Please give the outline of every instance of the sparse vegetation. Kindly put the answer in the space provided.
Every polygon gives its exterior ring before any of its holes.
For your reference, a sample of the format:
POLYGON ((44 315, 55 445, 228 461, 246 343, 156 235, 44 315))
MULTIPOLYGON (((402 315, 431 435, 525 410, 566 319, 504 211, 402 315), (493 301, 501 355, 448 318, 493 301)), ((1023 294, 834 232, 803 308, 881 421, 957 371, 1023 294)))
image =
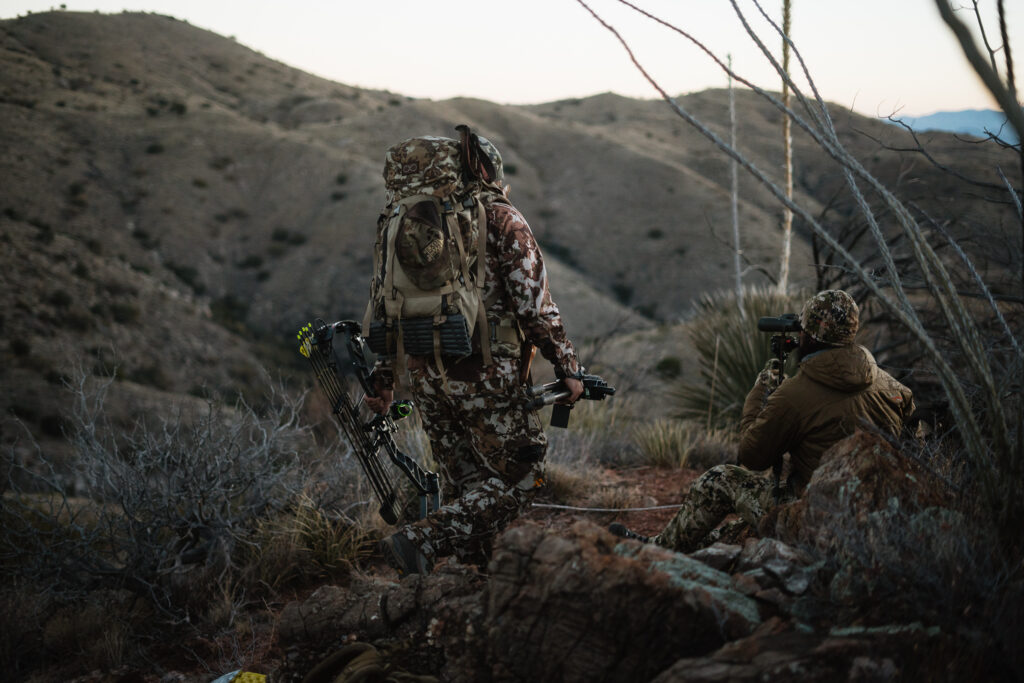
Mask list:
POLYGON ((263 258, 258 255, 249 255, 237 263, 236 266, 241 269, 249 269, 258 268, 263 265, 263 258))
POLYGON ((196 295, 202 295, 205 291, 205 285, 199 280, 199 272, 195 267, 178 264, 174 262, 168 261, 164 265, 179 278, 184 283, 190 287, 196 295))
POLYGON ((271 239, 275 242, 285 243, 289 245, 296 246, 303 244, 307 241, 307 237, 303 234, 298 232, 293 232, 284 228, 277 228, 272 232, 271 239))
POLYGON ((42 244, 50 244, 54 242, 55 238, 55 234, 53 230, 48 224, 39 228, 35 234, 34 239, 42 244))
POLYGON ((156 362, 137 367, 125 373, 125 379, 130 381, 149 386, 165 391, 170 390, 173 386, 173 382, 171 378, 160 363, 156 362))
POLYGON ((634 289, 631 285, 621 281, 616 281, 611 283, 612 293, 618 301, 624 305, 629 305, 633 299, 634 289))
POLYGON ((658 361, 654 369, 656 374, 664 380, 672 380, 678 378, 682 373, 682 362, 679 358, 672 356, 667 356, 658 361))
POLYGON ((151 236, 149 233, 141 229, 135 229, 132 233, 132 235, 144 249, 151 250, 158 248, 160 245, 160 240, 151 236))
POLYGON ((48 300, 51 305, 61 309, 67 309, 73 302, 71 295, 66 290, 60 289, 61 290, 56 290, 51 293, 48 300))
POLYGON ((209 167, 214 170, 222 171, 234 164, 234 160, 228 156, 217 156, 209 162, 209 167))
MULTIPOLYGON (((744 299, 746 314, 742 316, 736 305, 734 292, 703 296, 698 303, 697 312, 689 329, 700 363, 700 383, 689 381, 679 384, 673 392, 679 417, 703 420, 716 427, 734 427, 739 424, 743 402, 753 383, 754 379, 770 357, 770 335, 757 331, 756 322, 759 317, 800 311, 805 295, 779 295, 772 290, 755 288, 746 290, 744 299)), ((792 356, 785 372, 791 375, 796 365, 792 356)))
MULTIPOLYGON (((329 234, 307 206, 289 206, 290 214, 264 214, 277 198, 261 170, 273 159, 235 131, 230 131, 199 159, 197 169, 183 167, 168 175, 140 167, 139 151, 154 155, 178 149, 166 140, 188 140, 167 126, 202 124, 170 117, 186 115, 185 96, 195 109, 210 109, 209 93, 166 96, 153 95, 156 78, 128 79, 123 71, 116 81, 101 82, 82 68, 72 77, 70 66, 56 69, 53 80, 68 79, 67 101, 58 101, 56 137, 62 140, 46 151, 52 167, 36 169, 28 148, 12 139, 12 156, 30 179, 43 179, 55 200, 44 210, 27 203, 3 209, 5 254, 27 255, 23 263, 10 263, 12 304, 0 320, 5 334, 11 396, 4 404, 5 417, 21 419, 27 432, 16 435, 4 421, 0 482, 8 491, 0 502, 0 634, 0 665, 11 679, 62 680, 132 678, 136 672, 121 674, 127 662, 147 668, 154 658, 141 650, 154 642, 192 648, 209 673, 225 661, 222 672, 237 668, 238 652, 275 636, 255 633, 254 620, 271 622, 280 602, 325 581, 344 585, 353 566, 361 572, 380 558, 367 559, 375 537, 386 529, 375 515, 361 476, 343 451, 322 450, 318 443, 334 443, 330 419, 319 419, 317 437, 281 405, 293 399, 264 397, 267 380, 245 354, 225 359, 216 369, 184 375, 209 358, 188 358, 185 370, 150 359, 155 351, 165 361, 197 346, 195 329, 210 331, 200 312, 167 341, 173 349, 154 347, 148 325, 141 325, 142 315, 162 315, 161 300, 177 300, 192 311, 203 311, 204 302, 157 285, 172 273, 200 296, 206 291, 196 265, 216 279, 214 297, 233 290, 209 303, 213 319, 233 334, 212 330, 217 343, 266 335, 266 346, 281 355, 275 368, 302 361, 292 346, 266 332, 280 308, 280 283, 296 277, 283 266, 271 282, 266 262, 317 235, 318 245, 329 234), (96 376, 81 383, 85 418, 69 419, 59 407, 38 400, 34 394, 54 394, 71 379, 53 351, 61 344, 98 344, 114 339, 147 346, 116 367, 109 353, 95 346, 88 367, 96 376), (127 145, 125 160, 109 154, 98 138, 91 141, 88 112, 100 108, 97 88, 121 87, 133 111, 147 111, 157 119, 140 120, 143 129, 127 145), (193 207, 177 202, 171 190, 206 212, 187 239, 196 238, 194 253, 175 252, 182 264, 164 262, 165 271, 154 265, 157 278, 140 278, 163 254, 140 253, 160 247, 160 239, 130 225, 143 225, 160 236, 166 226, 184 230, 193 207), (90 401, 104 402, 88 384, 110 382, 142 400, 121 412, 96 411, 90 401), (53 458, 55 440, 68 438, 74 443, 74 471, 64 459, 53 458), (253 309, 251 329, 248 324, 250 301, 246 285, 266 281, 259 291, 269 299, 253 309), (179 390, 188 387, 190 398, 178 404, 150 389, 179 390), (75 672, 35 674, 33 668, 56 667, 72 659, 75 672), (152 189, 154 201, 141 203, 146 191, 132 189, 141 183, 152 189), (210 272, 204 253, 215 263, 226 264, 221 273, 210 272), (48 441, 33 452, 30 432, 48 441), (37 379, 23 390, 18 384, 33 373, 37 379), (128 228, 118 208, 134 214, 128 228), (18 268, 38 270, 37 282, 18 268), (269 195, 251 203, 254 193, 267 191, 269 195), (175 631, 161 630, 171 621, 179 625, 175 631), (78 281, 67 281, 67 270, 71 267, 78 281), (111 320, 128 327, 110 329, 111 320), (244 231, 231 221, 246 221, 244 231), (233 403, 240 393, 248 402, 233 403), (82 117, 82 125, 69 123, 76 117, 82 117), (111 258, 100 258, 105 247, 111 258), (168 178, 181 187, 169 187, 168 178)), ((872 327, 868 345, 876 343, 890 361, 921 383, 935 433, 920 443, 904 444, 904 450, 945 481, 949 509, 914 510, 890 506, 866 517, 837 519, 835 530, 840 541, 817 571, 820 576, 836 571, 856 595, 867 596, 891 620, 894 613, 924 624, 926 630, 942 626, 942 638, 1002 642, 1002 653, 1012 657, 1021 631, 1021 589, 1019 548, 1004 549, 1019 543, 1021 447, 1020 355, 1016 340, 1020 340, 1020 252, 1011 209, 997 214, 984 234, 986 241, 999 244, 1004 253, 981 259, 986 268, 977 279, 954 277, 956 295, 942 293, 940 265, 915 266, 911 254, 928 246, 893 234, 906 223, 906 215, 884 197, 868 199, 890 245, 869 243, 872 227, 841 183, 843 175, 810 155, 811 141, 800 128, 797 137, 802 197, 809 198, 819 224, 836 235, 842 247, 856 254, 881 254, 891 247, 898 267, 889 271, 881 260, 868 263, 869 284, 859 285, 854 265, 815 237, 813 260, 821 266, 821 284, 858 288, 872 327), (877 303, 874 286, 892 297, 897 311, 890 315, 877 303), (926 318, 922 333, 893 335, 893 330, 906 330, 916 315, 926 318), (938 355, 956 372, 945 372, 927 347, 929 339, 937 342, 938 355), (846 241, 833 227, 842 224, 861 241, 846 241), (907 285, 907 303, 897 300, 901 277, 907 285), (972 302, 984 301, 988 293, 995 297, 989 310, 972 302), (988 276, 1003 267, 999 281, 988 276), (892 324, 880 328, 887 314, 892 324), (904 614, 892 608, 911 606, 904 614), (960 389, 967 400, 957 403, 960 389), (967 301, 965 308, 951 299, 967 301)), ((700 301, 698 315, 689 325, 698 354, 682 361, 660 340, 653 343, 642 371, 624 381, 629 389, 604 403, 583 402, 573 410, 569 430, 546 430, 551 443, 545 500, 572 505, 614 508, 637 506, 648 492, 608 481, 631 468, 639 469, 688 467, 700 471, 735 458, 735 422, 739 405, 767 356, 768 335, 753 330, 755 317, 797 310, 804 297, 768 302, 756 310, 747 307, 746 323, 736 317, 736 307, 729 296, 713 294, 700 301), (677 387, 675 410, 689 420, 666 419, 660 396, 642 390, 653 375, 677 387), (700 381, 683 376, 699 363, 700 381), (639 407, 640 398, 659 408, 639 407), (605 468, 620 469, 613 476, 605 468)), ((603 213, 601 168, 575 167, 588 176, 586 185, 568 186, 560 199, 534 192, 537 181, 548 182, 556 168, 536 168, 522 189, 538 209, 538 235, 558 235, 573 248, 549 239, 542 244, 546 254, 581 272, 580 282, 596 282, 621 302, 652 318, 657 312, 669 320, 681 315, 684 305, 671 300, 664 281, 626 277, 637 264, 632 248, 637 245, 652 257, 642 265, 654 274, 664 270, 688 299, 698 291, 687 282, 687 272, 701 270, 715 278, 715 268, 724 262, 727 246, 712 254, 701 235, 694 239, 692 215, 626 225, 601 248, 611 251, 621 248, 613 267, 595 273, 594 246, 568 238, 579 235, 580 225, 570 225, 581 203, 573 191, 594 204, 594 216, 603 213)), ((966 237, 966 248, 975 234, 965 223, 960 180, 937 182, 919 174, 921 162, 901 169, 888 153, 876 156, 871 172, 887 173, 917 190, 928 187, 943 195, 941 201, 910 208, 918 223, 925 225, 931 212, 936 224, 924 241, 947 245, 935 259, 943 264, 963 263, 944 230, 966 237)), ((599 140, 602 151, 625 140, 673 139, 677 144, 689 144, 679 124, 653 131, 643 129, 643 115, 634 118, 627 107, 607 112, 589 99, 536 107, 538 127, 553 111, 568 110, 558 124, 587 120, 587 126, 572 130, 581 155, 589 153, 586 136, 599 140)), ((363 158, 350 165, 345 155, 345 169, 311 194, 311 206, 322 208, 327 196, 345 205, 330 207, 331 216, 359 210, 377 189, 367 179, 363 158)), ((332 259, 326 252, 309 254, 310 282, 332 290, 309 303, 311 307, 327 304, 327 312, 356 310, 345 291, 349 279, 320 278, 319 273, 371 268, 367 256, 356 254, 342 265, 332 261, 328 271, 317 271, 317 259, 332 259)), ((216 107, 246 112, 246 131, 275 120, 276 113, 261 113, 244 90, 232 90, 219 83, 216 107)), ((674 194, 673 207, 690 204, 694 192, 684 181, 675 186, 670 176, 650 178, 656 193, 637 192, 631 199, 649 206, 674 194)), ((812 110, 810 126, 826 144, 814 154, 824 157, 845 152, 829 135, 823 113, 810 101, 795 108, 802 117, 812 110)), ((1003 207, 1020 194, 1013 163, 999 165, 1008 174, 983 201, 1003 207)), ((209 62, 220 81, 238 80, 231 60, 203 56, 207 51, 197 49, 191 69, 209 62)), ((850 613, 854 623, 873 623, 862 612, 865 602, 845 604, 826 591, 814 597, 829 608, 850 613)), ((755 136, 754 118, 764 118, 774 127, 783 117, 779 111, 753 103, 757 92, 749 92, 747 125, 755 136)), ((692 203, 711 225, 724 225, 716 193, 692 203)), ((750 246, 745 276, 750 283, 759 266, 775 262, 750 246)), ((420 432, 412 430, 408 451, 423 463, 430 451, 420 432)), ((702 102, 709 117, 721 115, 721 101, 699 96, 677 99, 677 103, 702 102)), ((4 96, 9 105, 36 106, 33 98, 12 92, 4 96)), ((798 216, 797 236, 816 232, 813 220, 798 216)), ((872 134, 882 125, 858 117, 853 123, 872 134)), ((551 285, 568 318, 575 301, 559 298, 560 284, 551 285)), ((902 662, 885 658, 860 664, 902 667, 902 662)), ((874 188, 855 166, 850 167, 863 188, 874 188)), ((487 124, 486 106, 474 106, 482 126, 487 124)), ((836 139, 852 146, 848 128, 840 130, 836 139)), ((257 74, 258 61, 249 71, 252 85, 267 72, 257 74)), ((286 84, 297 93, 307 88, 304 80, 286 84)), ((751 208, 765 209, 754 197, 769 191, 751 193, 751 208)), ((659 145, 643 145, 653 162, 659 145)), ((291 99, 291 107, 312 97, 303 93, 291 99)), ((395 107, 405 101, 397 97, 379 100, 395 107)), ((632 168, 624 165, 606 172, 631 174, 632 168)), ((761 595, 759 607, 771 611, 771 600, 761 595)), ((713 160, 692 167, 702 173, 717 161, 713 160)), ((506 176, 516 176, 516 164, 505 164, 506 176)), ((429 113, 431 103, 423 100, 415 108, 429 113)), ((850 673, 867 675, 880 672, 864 668, 850 673)), ((24 54, 14 51, 7 56, 22 61, 24 54)), ((296 134, 288 144, 304 144, 296 134)), ((379 92, 362 99, 377 102, 379 92)), ((589 368, 594 359, 581 352, 589 368)), ((195 154, 192 144, 181 153, 195 154)), ((347 99, 358 100, 361 94, 354 92, 347 99)), ((958 268, 969 275, 970 264, 958 268)), ((357 318, 361 311, 340 316, 357 318)), ((52 93, 38 102, 52 102, 52 93)), ((512 154, 526 155, 526 146, 512 154)), ((182 321, 168 316, 171 325, 182 321)), ((308 375, 300 386, 309 387, 308 375)), ((895 675, 913 676, 905 670, 895 675)))
POLYGON ((91 330, 95 327, 95 322, 94 317, 84 310, 77 308, 72 308, 63 312, 61 318, 61 324, 74 331, 83 332, 91 330))
POLYGON ((735 461, 736 439, 735 430, 708 430, 702 422, 671 419, 659 419, 651 421, 645 421, 633 426, 633 438, 642 462, 658 467, 671 468, 685 467, 701 471, 722 463, 735 461))
POLYGON ((9 340, 9 349, 14 355, 23 357, 28 355, 31 351, 31 346, 27 340, 20 338, 13 338, 9 340))
MULTIPOLYGON (((96 590, 128 591, 149 606, 151 630, 162 624, 191 622, 194 629, 223 626, 215 608, 226 595, 231 605, 315 578, 342 576, 365 551, 366 532, 342 512, 345 492, 359 494, 338 477, 351 481, 351 461, 330 452, 318 456, 308 428, 298 422, 302 404, 277 392, 265 397, 260 411, 243 402, 230 409, 210 403, 201 409, 183 405, 165 417, 140 420, 128 432, 109 420, 105 400, 113 378, 94 380, 81 373, 73 383, 74 410, 69 420, 47 419, 48 431, 66 434, 74 444, 84 497, 72 498, 56 465, 40 448, 30 468, 12 450, 5 454, 5 490, 0 537, 0 565, 8 577, 47 586, 37 599, 72 608, 47 610, 44 649, 52 650, 81 634, 82 620, 95 623, 80 606, 99 596, 96 590), (82 619, 65 619, 77 610, 82 619)), ((128 628, 115 642, 103 641, 104 667, 121 663, 127 639, 141 635, 128 628)), ((2 597, 15 603, 23 593, 9 592, 2 597)), ((103 624, 127 625, 106 614, 103 624)), ((89 628, 90 640, 105 629, 89 628)), ((8 651, 6 664, 18 656, 8 651)))
POLYGON ((138 322, 140 315, 140 310, 133 303, 116 301, 109 304, 108 309, 114 321, 120 324, 126 325, 138 322))
POLYGON ((246 321, 248 313, 248 304, 230 293, 211 302, 210 306, 213 319, 226 328, 243 334, 247 332, 246 321))
POLYGON ((550 239, 540 240, 540 245, 543 251, 550 254, 566 264, 572 266, 578 265, 576 254, 571 248, 550 239))
POLYGON ((231 220, 245 220, 249 215, 247 211, 239 207, 234 207, 226 211, 215 214, 214 219, 221 223, 225 223, 231 220))

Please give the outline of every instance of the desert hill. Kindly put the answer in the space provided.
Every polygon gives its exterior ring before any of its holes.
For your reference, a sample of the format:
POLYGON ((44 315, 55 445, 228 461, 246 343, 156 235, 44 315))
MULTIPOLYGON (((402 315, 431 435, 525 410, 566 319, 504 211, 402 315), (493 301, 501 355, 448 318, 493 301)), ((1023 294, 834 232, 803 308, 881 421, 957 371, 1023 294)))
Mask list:
MULTIPOLYGON (((728 167, 725 157, 660 101, 634 100, 611 94, 530 106, 507 106, 471 99, 433 101, 350 87, 303 73, 222 37, 170 17, 135 13, 112 15, 52 12, 0 22, 0 221, 5 407, 42 434, 60 434, 60 384, 78 362, 108 369, 116 364, 137 412, 167 393, 226 396, 262 385, 261 366, 282 367, 294 360, 294 331, 313 317, 360 317, 370 268, 372 230, 382 201, 381 165, 385 148, 408 136, 453 134, 454 125, 467 122, 502 150, 513 199, 526 215, 546 252, 555 293, 572 335, 578 340, 680 320, 700 293, 732 286, 728 167)), ((876 139, 908 144, 899 128, 837 109, 832 110, 842 139, 865 165, 957 230, 969 230, 977 219, 1000 235, 1009 209, 994 205, 971 217, 947 178, 920 158, 883 149, 876 139)), ((856 208, 826 156, 799 130, 795 132, 796 193, 824 221, 844 226, 856 208)), ((740 211, 744 256, 751 265, 777 271, 779 210, 767 191, 741 175, 740 211)), ((781 115, 748 91, 737 92, 740 147, 756 165, 781 178, 781 115)), ((979 146, 965 150, 950 136, 935 134, 928 139, 936 158, 974 175, 994 166, 995 151, 979 146)), ((682 96, 679 103, 727 138, 727 92, 719 90, 682 96)), ((792 257, 796 284, 814 287, 813 250, 799 223, 792 257)), ((768 282, 756 269, 746 281, 768 282)))

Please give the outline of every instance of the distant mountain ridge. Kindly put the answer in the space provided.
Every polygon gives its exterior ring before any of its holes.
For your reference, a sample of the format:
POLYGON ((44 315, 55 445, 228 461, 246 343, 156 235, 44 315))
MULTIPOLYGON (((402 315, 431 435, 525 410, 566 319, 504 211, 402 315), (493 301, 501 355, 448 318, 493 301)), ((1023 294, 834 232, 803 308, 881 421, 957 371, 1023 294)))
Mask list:
POLYGON ((1018 137, 1003 112, 995 110, 973 110, 943 111, 920 117, 903 117, 903 121, 919 132, 930 131, 942 131, 970 135, 984 139, 991 133, 1012 144, 1016 144, 1018 137))

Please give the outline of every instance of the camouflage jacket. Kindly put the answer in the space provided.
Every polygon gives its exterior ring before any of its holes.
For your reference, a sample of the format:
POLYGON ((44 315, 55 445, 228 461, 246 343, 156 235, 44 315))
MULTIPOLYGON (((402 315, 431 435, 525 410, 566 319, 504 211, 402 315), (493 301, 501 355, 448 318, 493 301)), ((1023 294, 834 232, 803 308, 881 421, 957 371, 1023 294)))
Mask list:
MULTIPOLYGON (((551 363, 559 374, 572 375, 581 369, 576 352, 566 333, 559 310, 550 293, 547 274, 540 248, 526 220, 517 209, 501 200, 487 203, 487 241, 484 298, 489 304, 487 314, 489 320, 514 319, 528 342, 537 347, 543 357, 551 363)), ((385 387, 390 383, 390 360, 378 361, 378 373, 385 387)), ((518 355, 518 349, 498 349, 495 355, 518 355)), ((432 362, 432 358, 422 357, 419 362, 432 362)), ((478 335, 474 335, 475 349, 478 335)))
POLYGON ((787 379, 764 401, 765 385, 758 382, 747 396, 741 421, 740 464, 755 470, 767 469, 777 463, 786 452, 790 452, 792 469, 791 479, 798 492, 807 484, 824 451, 856 430, 863 419, 896 437, 914 409, 912 392, 877 366, 871 353, 862 346, 851 344, 811 354, 803 360, 796 375, 787 379))

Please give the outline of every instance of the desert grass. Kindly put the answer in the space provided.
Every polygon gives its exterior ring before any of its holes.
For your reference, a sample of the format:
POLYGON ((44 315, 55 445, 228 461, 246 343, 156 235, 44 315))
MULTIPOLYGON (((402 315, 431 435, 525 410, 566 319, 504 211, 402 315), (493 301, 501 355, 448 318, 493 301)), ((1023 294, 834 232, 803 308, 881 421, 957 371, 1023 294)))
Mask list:
POLYGON ((265 585, 275 590, 307 584, 314 579, 335 579, 345 575, 367 555, 369 542, 373 534, 373 525, 368 522, 362 524, 345 515, 330 512, 320 507, 308 496, 301 496, 291 509, 261 522, 243 571, 253 585, 265 585))
POLYGON ((706 469, 722 463, 735 460, 736 432, 730 429, 708 429, 698 421, 663 418, 649 422, 635 424, 632 430, 632 437, 642 462, 656 467, 706 469))

